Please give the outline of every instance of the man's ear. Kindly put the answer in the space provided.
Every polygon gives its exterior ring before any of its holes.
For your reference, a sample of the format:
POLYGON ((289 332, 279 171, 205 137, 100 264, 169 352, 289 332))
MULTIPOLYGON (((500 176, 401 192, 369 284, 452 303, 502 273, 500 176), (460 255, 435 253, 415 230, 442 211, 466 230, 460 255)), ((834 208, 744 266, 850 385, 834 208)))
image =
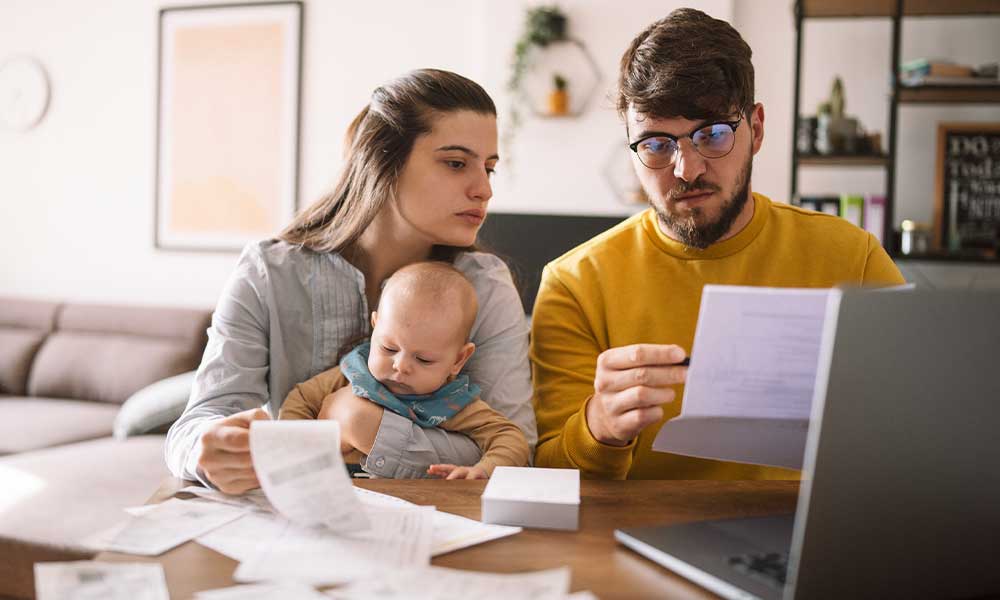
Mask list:
POLYGON ((756 103, 752 111, 750 121, 752 137, 752 154, 754 155, 760 150, 764 137, 764 108, 762 103, 756 103))
POLYGON ((371 325, 373 330, 375 329, 377 321, 377 311, 372 311, 371 316, 371 325))
POLYGON ((451 370, 451 376, 457 376, 458 374, 475 351, 475 344, 471 342, 467 342, 461 349, 456 357, 456 361, 451 370))

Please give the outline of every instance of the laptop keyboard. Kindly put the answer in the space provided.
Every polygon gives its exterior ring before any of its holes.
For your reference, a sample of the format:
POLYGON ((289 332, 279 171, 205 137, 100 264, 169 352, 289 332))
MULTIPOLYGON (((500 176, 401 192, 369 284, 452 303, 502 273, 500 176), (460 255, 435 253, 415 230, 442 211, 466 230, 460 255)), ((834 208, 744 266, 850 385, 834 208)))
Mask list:
POLYGON ((744 574, 766 582, 780 589, 784 586, 786 579, 788 557, 787 553, 768 553, 766 554, 746 554, 733 556, 728 559, 729 565, 738 571, 744 574))

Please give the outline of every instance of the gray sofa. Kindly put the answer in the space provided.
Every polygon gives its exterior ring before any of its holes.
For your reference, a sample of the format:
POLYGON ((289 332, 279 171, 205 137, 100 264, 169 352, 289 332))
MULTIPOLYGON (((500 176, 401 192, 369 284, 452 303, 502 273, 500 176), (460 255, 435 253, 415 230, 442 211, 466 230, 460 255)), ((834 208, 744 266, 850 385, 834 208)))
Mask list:
POLYGON ((33 598, 32 564, 39 561, 87 559, 95 553, 81 544, 83 539, 124 519, 123 508, 143 503, 168 474, 163 458, 163 433, 183 408, 194 370, 200 362, 212 313, 208 310, 61 303, 0 297, 0 597, 33 598))

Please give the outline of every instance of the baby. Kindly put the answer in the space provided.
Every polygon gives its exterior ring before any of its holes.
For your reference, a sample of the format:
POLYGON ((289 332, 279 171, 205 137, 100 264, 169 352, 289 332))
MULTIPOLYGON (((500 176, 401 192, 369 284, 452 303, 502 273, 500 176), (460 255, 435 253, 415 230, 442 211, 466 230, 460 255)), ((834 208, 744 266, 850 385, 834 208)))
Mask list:
MULTIPOLYGON (((377 308, 370 317, 373 329, 370 342, 364 342, 343 357, 338 365, 296 386, 285 399, 279 413, 279 419, 316 419, 324 407, 333 404, 343 394, 364 397, 425 427, 439 427, 468 435, 482 450, 482 459, 473 466, 438 464, 429 466, 428 474, 453 479, 487 479, 496 466, 527 466, 530 454, 526 439, 517 426, 478 398, 479 388, 459 373, 475 350, 475 345, 468 341, 478 308, 475 290, 462 273, 449 264, 441 262, 420 262, 401 268, 385 281, 377 308)), ((345 454, 358 450, 343 442, 341 449, 345 454)))

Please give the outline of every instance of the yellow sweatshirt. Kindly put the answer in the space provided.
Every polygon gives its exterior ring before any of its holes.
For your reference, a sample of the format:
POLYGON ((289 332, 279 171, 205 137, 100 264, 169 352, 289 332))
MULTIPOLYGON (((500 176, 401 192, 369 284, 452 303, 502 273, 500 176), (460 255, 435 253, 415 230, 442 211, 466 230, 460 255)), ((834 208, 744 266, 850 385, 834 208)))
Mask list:
POLYGON ((534 309, 530 350, 539 441, 536 452, 535 466, 579 468, 584 477, 611 479, 798 479, 798 471, 689 457, 651 451, 651 445, 663 422, 680 414, 683 385, 676 388, 676 401, 663 406, 664 420, 646 427, 628 446, 616 447, 596 441, 585 420, 586 403, 593 394, 596 359, 603 350, 638 343, 677 344, 691 351, 703 285, 710 284, 827 288, 840 284, 903 284, 899 270, 872 235, 840 218, 773 202, 761 194, 754 194, 754 216, 739 234, 703 250, 691 249, 661 233, 652 208, 642 212, 546 265, 534 309))

